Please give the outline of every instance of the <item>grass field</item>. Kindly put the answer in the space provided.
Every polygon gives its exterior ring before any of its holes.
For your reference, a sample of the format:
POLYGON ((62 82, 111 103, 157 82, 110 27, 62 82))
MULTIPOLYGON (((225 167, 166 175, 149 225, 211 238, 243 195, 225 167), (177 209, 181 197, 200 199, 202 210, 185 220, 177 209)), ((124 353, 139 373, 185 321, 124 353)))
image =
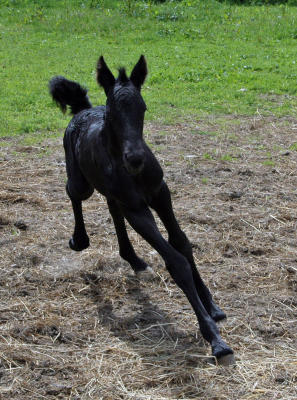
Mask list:
POLYGON ((1 0, 0 16, 1 74, 0 135, 5 137, 20 133, 37 132, 42 134, 55 132, 65 127, 65 121, 60 116, 48 95, 47 82, 53 75, 60 74, 80 82, 89 88, 92 101, 97 105, 105 102, 103 91, 97 88, 94 77, 96 60, 102 53, 115 73, 117 67, 124 65, 130 70, 142 52, 147 58, 150 73, 143 91, 145 99, 149 105, 147 119, 168 123, 179 122, 209 114, 222 114, 253 115, 258 112, 264 115, 294 115, 296 111, 296 73, 297 8, 285 6, 255 6, 251 7, 233 6, 215 1, 172 1, 160 4, 142 1, 116 1, 108 0, 35 1, 1 0))

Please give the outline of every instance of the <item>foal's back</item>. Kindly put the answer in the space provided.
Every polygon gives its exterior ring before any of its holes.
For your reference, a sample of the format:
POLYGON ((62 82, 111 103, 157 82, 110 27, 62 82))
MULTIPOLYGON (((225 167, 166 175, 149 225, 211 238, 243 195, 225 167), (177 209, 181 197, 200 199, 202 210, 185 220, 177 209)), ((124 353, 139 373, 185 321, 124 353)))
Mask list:
POLYGON ((65 132, 65 137, 70 138, 74 142, 78 141, 84 137, 92 136, 96 132, 97 136, 101 134, 102 130, 104 124, 105 106, 99 106, 80 111, 79 113, 74 115, 67 128, 65 132))

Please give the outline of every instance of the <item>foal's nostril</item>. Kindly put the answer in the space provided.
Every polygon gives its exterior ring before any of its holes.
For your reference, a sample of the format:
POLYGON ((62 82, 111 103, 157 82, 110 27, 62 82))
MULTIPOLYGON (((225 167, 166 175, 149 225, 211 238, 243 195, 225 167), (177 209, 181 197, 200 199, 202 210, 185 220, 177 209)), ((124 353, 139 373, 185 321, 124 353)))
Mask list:
POLYGON ((136 157, 138 158, 134 158, 130 161, 130 165, 134 168, 136 169, 138 168, 142 165, 143 161, 144 160, 140 157, 136 157))

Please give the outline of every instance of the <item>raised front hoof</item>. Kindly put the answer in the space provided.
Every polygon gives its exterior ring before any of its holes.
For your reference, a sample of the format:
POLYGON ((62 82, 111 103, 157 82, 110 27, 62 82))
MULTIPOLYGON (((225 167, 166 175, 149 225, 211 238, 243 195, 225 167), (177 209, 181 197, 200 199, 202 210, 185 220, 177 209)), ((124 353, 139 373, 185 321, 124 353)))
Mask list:
POLYGON ((219 365, 226 366, 230 366, 235 364, 235 360, 233 350, 225 344, 222 343, 217 345, 212 348, 212 353, 216 358, 218 366, 219 365))
POLYGON ((155 274, 152 268, 148 266, 145 266, 147 267, 143 270, 134 271, 137 278, 141 280, 148 281, 152 280, 155 276, 155 274))
POLYGON ((88 237, 83 241, 79 241, 81 242, 75 241, 72 237, 69 241, 69 246, 72 250, 77 251, 81 251, 89 247, 89 239, 88 237))

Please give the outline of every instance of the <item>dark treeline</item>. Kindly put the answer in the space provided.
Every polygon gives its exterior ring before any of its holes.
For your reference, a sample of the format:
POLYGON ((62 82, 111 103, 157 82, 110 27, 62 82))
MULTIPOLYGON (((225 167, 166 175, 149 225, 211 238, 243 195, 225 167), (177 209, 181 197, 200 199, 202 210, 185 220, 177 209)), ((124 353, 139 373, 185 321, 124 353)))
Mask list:
POLYGON ((270 5, 283 4, 297 6, 297 0, 218 0, 221 2, 236 4, 241 5, 239 4, 246 5, 270 5))

